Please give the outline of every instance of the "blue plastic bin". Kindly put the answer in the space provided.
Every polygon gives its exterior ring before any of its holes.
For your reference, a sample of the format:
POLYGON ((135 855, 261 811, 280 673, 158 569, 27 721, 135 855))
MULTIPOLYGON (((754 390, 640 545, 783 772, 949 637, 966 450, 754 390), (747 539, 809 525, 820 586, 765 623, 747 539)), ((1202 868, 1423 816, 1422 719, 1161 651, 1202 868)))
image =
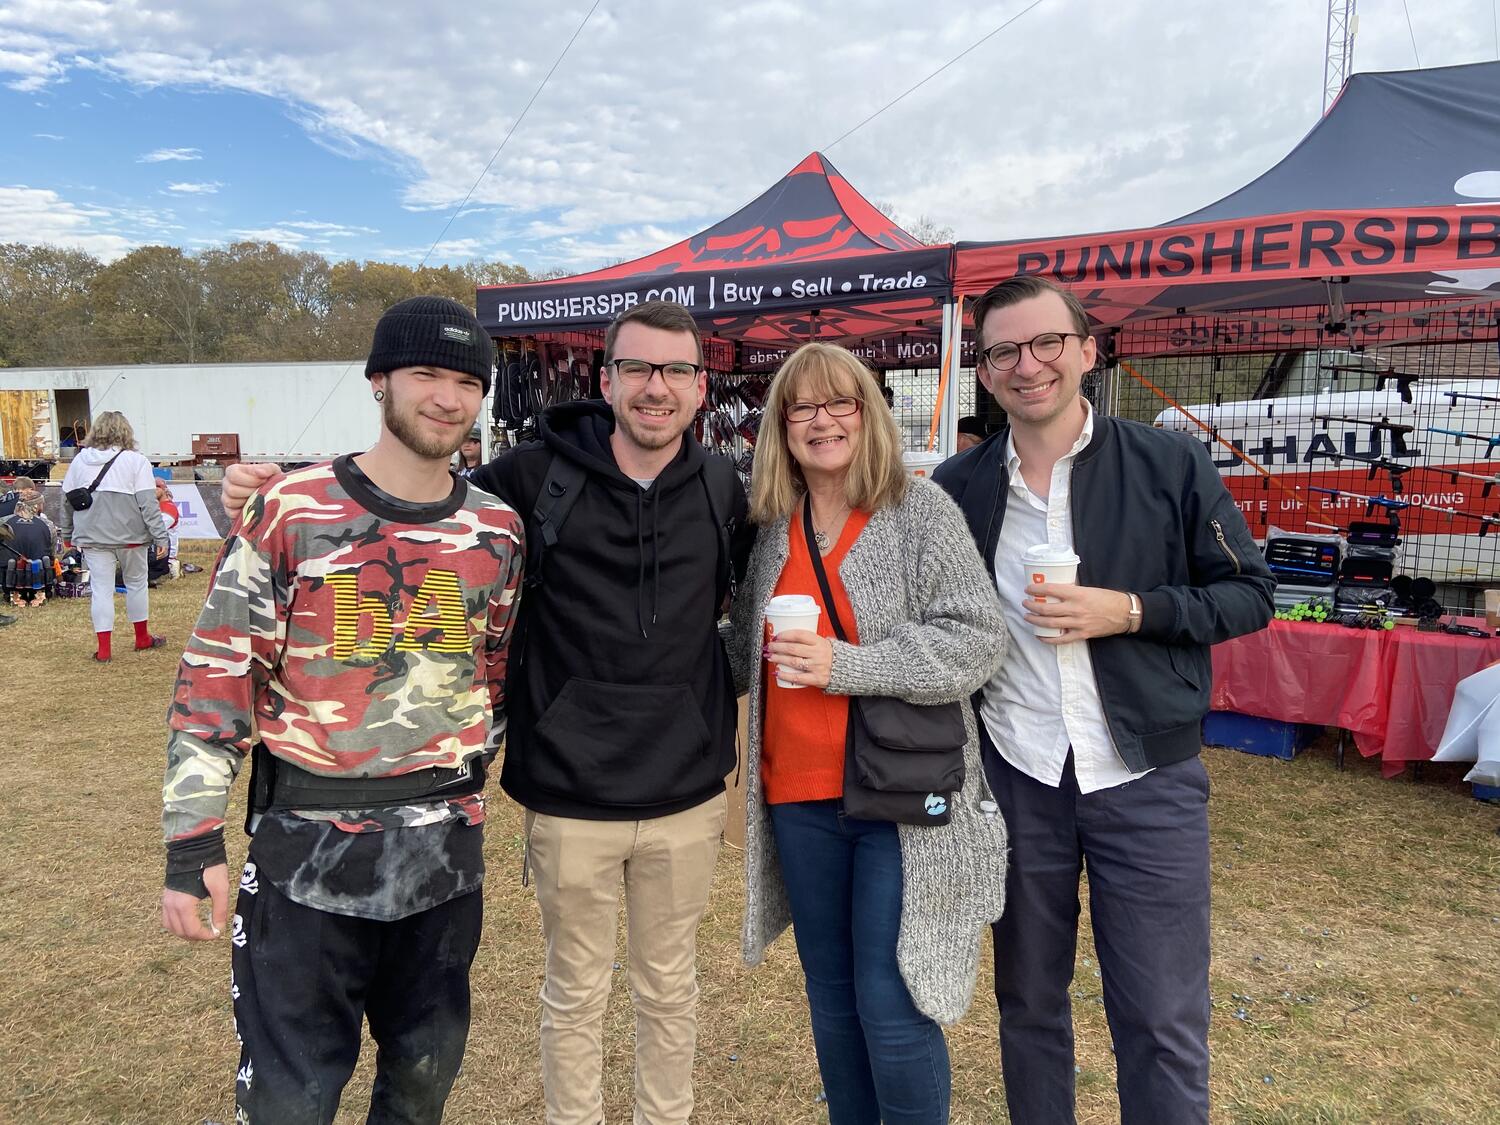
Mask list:
POLYGON ((1203 722, 1203 740, 1205 744, 1226 747, 1261 756, 1290 760, 1301 750, 1306 748, 1323 730, 1319 726, 1274 720, 1235 713, 1214 711, 1207 714, 1203 722))

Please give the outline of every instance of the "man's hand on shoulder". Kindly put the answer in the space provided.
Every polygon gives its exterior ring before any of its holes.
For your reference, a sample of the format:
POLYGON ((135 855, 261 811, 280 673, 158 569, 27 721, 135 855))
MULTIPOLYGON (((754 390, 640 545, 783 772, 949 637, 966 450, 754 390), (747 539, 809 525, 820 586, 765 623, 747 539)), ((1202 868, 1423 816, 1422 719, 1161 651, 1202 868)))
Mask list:
POLYGON ((1118 635, 1129 631, 1132 603, 1129 594, 1117 590, 1073 585, 1050 585, 1028 585, 1025 590, 1028 597, 1022 604, 1026 611, 1025 619, 1034 625, 1063 629, 1062 635, 1039 637, 1044 643, 1058 645, 1077 641, 1118 635), (1045 595, 1046 601, 1038 601, 1045 595))
POLYGON ((226 927, 228 914, 229 880, 227 864, 219 863, 204 869, 202 873, 203 882, 208 891, 211 905, 211 927, 205 924, 200 914, 199 905, 203 900, 191 894, 164 888, 161 901, 161 920, 164 928, 177 936, 190 941, 214 940, 220 936, 226 927))
POLYGON ((229 466, 221 483, 221 500, 226 511, 232 517, 237 517, 250 497, 267 481, 280 473, 280 466, 273 463, 246 463, 242 462, 229 466))

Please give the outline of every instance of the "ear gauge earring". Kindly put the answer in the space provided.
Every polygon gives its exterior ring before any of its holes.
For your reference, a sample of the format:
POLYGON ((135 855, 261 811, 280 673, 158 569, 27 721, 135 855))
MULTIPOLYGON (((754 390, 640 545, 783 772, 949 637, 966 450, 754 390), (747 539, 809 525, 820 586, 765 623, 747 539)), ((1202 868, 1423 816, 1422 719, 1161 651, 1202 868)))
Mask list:
POLYGON ((383 402, 385 397, 385 392, 382 390, 377 390, 373 392, 374 401, 383 402))

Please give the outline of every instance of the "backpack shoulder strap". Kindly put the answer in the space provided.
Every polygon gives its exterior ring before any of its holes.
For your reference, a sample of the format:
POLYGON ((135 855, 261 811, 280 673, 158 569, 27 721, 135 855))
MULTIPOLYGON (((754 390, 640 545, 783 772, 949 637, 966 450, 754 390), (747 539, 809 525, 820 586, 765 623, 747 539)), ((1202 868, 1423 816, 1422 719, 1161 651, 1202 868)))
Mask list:
POLYGON ((732 461, 721 455, 710 455, 705 462, 703 471, 713 517, 718 526, 725 528, 732 519, 734 491, 742 487, 732 461))
POLYGON ((702 476, 718 538, 719 550, 718 570, 719 582, 716 604, 723 607, 734 591, 734 581, 732 551, 732 527, 735 509, 734 500, 736 491, 743 488, 733 462, 724 456, 711 454, 705 461, 702 476))
POLYGON ((526 572, 526 583, 534 586, 542 581, 544 551, 556 545, 561 530, 587 478, 585 468, 570 459, 553 453, 534 502, 532 512, 532 533, 529 539, 526 572))

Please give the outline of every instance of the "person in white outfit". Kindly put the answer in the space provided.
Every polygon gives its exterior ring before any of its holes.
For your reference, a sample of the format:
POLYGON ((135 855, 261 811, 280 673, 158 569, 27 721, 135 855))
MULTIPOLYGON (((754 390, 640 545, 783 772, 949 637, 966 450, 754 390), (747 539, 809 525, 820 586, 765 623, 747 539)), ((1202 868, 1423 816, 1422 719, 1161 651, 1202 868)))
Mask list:
POLYGON ((107 410, 96 417, 80 450, 69 466, 62 485, 64 496, 59 529, 66 544, 78 546, 90 573, 92 621, 98 644, 93 660, 110 661, 117 568, 124 584, 127 616, 135 629, 134 646, 137 651, 163 646, 165 639, 149 630, 148 549, 165 554, 169 538, 157 502, 151 463, 136 450, 133 428, 121 413, 107 410), (88 490, 87 506, 77 511, 69 498, 76 490, 88 490))

